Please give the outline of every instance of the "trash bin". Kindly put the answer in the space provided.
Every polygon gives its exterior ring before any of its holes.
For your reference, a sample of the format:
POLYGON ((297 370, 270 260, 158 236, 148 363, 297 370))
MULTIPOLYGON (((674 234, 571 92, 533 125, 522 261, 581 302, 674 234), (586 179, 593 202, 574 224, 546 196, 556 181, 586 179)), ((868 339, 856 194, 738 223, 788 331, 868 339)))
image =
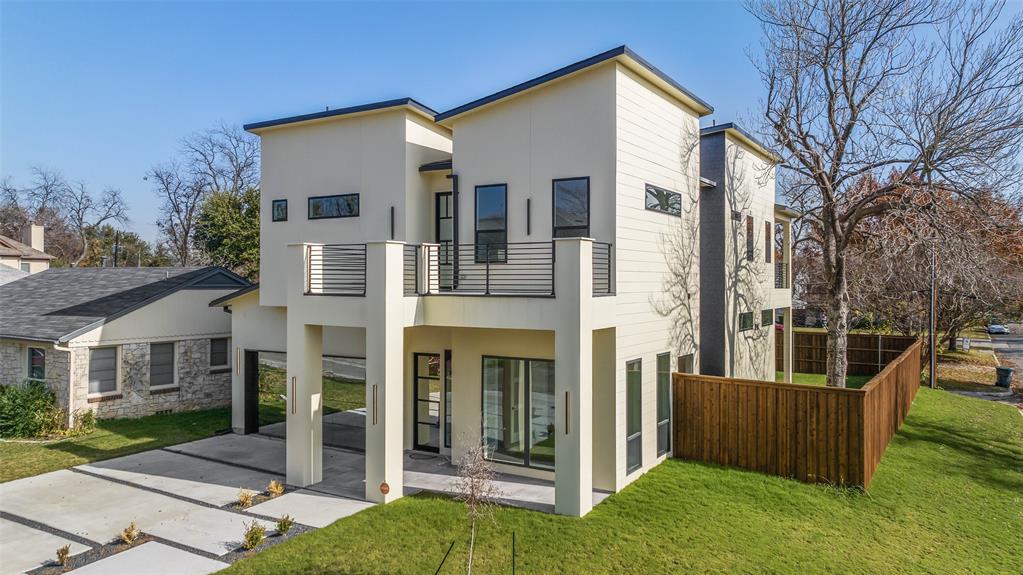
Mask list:
POLYGON ((996 385, 1000 387, 1009 388, 1014 370, 1012 368, 1004 367, 996 367, 997 375, 996 385))

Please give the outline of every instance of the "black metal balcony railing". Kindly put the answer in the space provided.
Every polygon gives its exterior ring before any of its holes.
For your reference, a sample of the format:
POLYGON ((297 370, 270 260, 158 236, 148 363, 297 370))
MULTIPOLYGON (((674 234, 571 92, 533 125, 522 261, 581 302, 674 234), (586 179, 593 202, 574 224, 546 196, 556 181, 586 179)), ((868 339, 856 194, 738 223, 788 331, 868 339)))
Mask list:
POLYGON ((777 261, 775 264, 775 289, 790 289, 789 280, 789 262, 777 261))
POLYGON ((307 247, 306 294, 328 295, 366 296, 366 244, 344 244, 342 245, 311 245, 307 247))
POLYGON ((419 292, 419 246, 408 244, 403 246, 403 268, 404 272, 403 283, 403 287, 404 295, 408 296, 417 295, 419 292))
POLYGON ((612 244, 601 242, 594 242, 592 248, 592 295, 596 297, 601 296, 613 295, 613 267, 612 244))
POLYGON ((524 243, 437 245, 426 245, 429 293, 445 293, 467 295, 524 295, 539 296, 554 295, 554 247, 552 242, 524 242, 524 243))

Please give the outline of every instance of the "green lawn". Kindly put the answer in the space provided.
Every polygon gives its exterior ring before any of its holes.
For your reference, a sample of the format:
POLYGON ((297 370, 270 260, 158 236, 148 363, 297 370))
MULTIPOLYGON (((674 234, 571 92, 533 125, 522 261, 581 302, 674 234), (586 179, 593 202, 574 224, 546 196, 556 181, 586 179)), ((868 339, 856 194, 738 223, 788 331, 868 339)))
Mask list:
MULTIPOLYGON (((822 374, 793 373, 793 383, 797 384, 826 386, 826 376, 822 374)), ((860 389, 874 376, 852 375, 846 376, 846 384, 848 388, 860 389)), ((780 371, 776 372, 776 381, 780 382, 784 380, 784 373, 780 371)))
MULTIPOLYGON (((907 422, 889 446, 868 494, 819 486, 700 463, 669 460, 594 509, 586 518, 576 519, 517 509, 502 509, 481 529, 475 573, 510 573, 511 533, 517 533, 517 573, 680 573, 689 572, 890 573, 1023 573, 1023 417, 1012 407, 921 388, 907 422)), ((364 511, 318 531, 305 534, 236 563, 225 573, 433 573, 451 542, 458 541, 442 573, 463 573, 468 529, 461 503, 440 496, 414 496, 364 511)))
POLYGON ((209 436, 216 431, 230 426, 230 411, 224 409, 154 415, 137 419, 100 420, 95 431, 83 436, 58 441, 34 443, 7 441, 0 442, 0 482, 26 477, 86 463, 193 440, 209 436))
MULTIPOLYGON (((259 365, 259 425, 265 425, 286 420, 286 402, 281 396, 286 395, 285 380, 286 374, 284 370, 264 365, 259 365)), ((366 390, 364 382, 322 377, 322 392, 323 406, 325 414, 365 407, 366 390)))

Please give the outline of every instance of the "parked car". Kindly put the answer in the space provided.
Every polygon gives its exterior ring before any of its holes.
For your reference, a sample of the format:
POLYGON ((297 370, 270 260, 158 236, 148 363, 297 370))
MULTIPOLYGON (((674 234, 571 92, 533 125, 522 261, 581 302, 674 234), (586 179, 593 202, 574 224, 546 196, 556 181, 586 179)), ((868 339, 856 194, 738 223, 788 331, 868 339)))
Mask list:
POLYGON ((1010 330, 1006 326, 999 324, 991 324, 987 326, 987 334, 1010 334, 1010 330))

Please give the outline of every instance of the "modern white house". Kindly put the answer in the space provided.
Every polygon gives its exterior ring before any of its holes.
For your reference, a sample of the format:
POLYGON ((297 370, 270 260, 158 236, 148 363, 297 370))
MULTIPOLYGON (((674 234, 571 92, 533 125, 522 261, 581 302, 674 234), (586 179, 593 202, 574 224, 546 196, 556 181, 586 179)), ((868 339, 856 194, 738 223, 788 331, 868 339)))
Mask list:
MULTIPOLYGON (((727 287, 701 283, 705 242, 725 242, 724 236, 707 239, 701 231, 701 196, 734 193, 733 188, 702 174, 700 119, 713 112, 710 106, 623 45, 440 114, 410 98, 248 124, 262 142, 261 283, 211 302, 232 312, 232 348, 241 368, 233 371, 233 426, 239 434, 257 431, 256 353, 264 351, 287 352, 287 482, 303 487, 323 480, 322 356, 365 357, 365 496, 369 501, 388 502, 403 494, 403 459, 407 450, 440 453, 457 463, 468 447, 482 443, 495 471, 554 481, 556 513, 584 516, 600 493, 619 491, 672 453, 670 371, 701 370, 703 321, 726 322, 725 305, 707 321, 702 299, 727 287)), ((756 201, 740 202, 762 227, 785 220, 775 209, 772 155, 754 142, 731 136, 766 176, 745 188, 756 201)), ((788 309, 789 291, 775 288, 773 267, 764 263, 754 312, 788 309)), ((752 364, 773 362, 774 350, 763 347, 741 361, 752 364)), ((765 368, 749 374, 774 378, 765 368)))
POLYGON ((0 385, 14 385, 30 379, 45 382, 72 423, 76 412, 93 411, 98 418, 138 417, 163 412, 219 407, 231 404, 231 320, 228 314, 208 306, 210 299, 234 292, 250 283, 225 269, 216 267, 192 268, 54 268, 0 286, 0 385))

